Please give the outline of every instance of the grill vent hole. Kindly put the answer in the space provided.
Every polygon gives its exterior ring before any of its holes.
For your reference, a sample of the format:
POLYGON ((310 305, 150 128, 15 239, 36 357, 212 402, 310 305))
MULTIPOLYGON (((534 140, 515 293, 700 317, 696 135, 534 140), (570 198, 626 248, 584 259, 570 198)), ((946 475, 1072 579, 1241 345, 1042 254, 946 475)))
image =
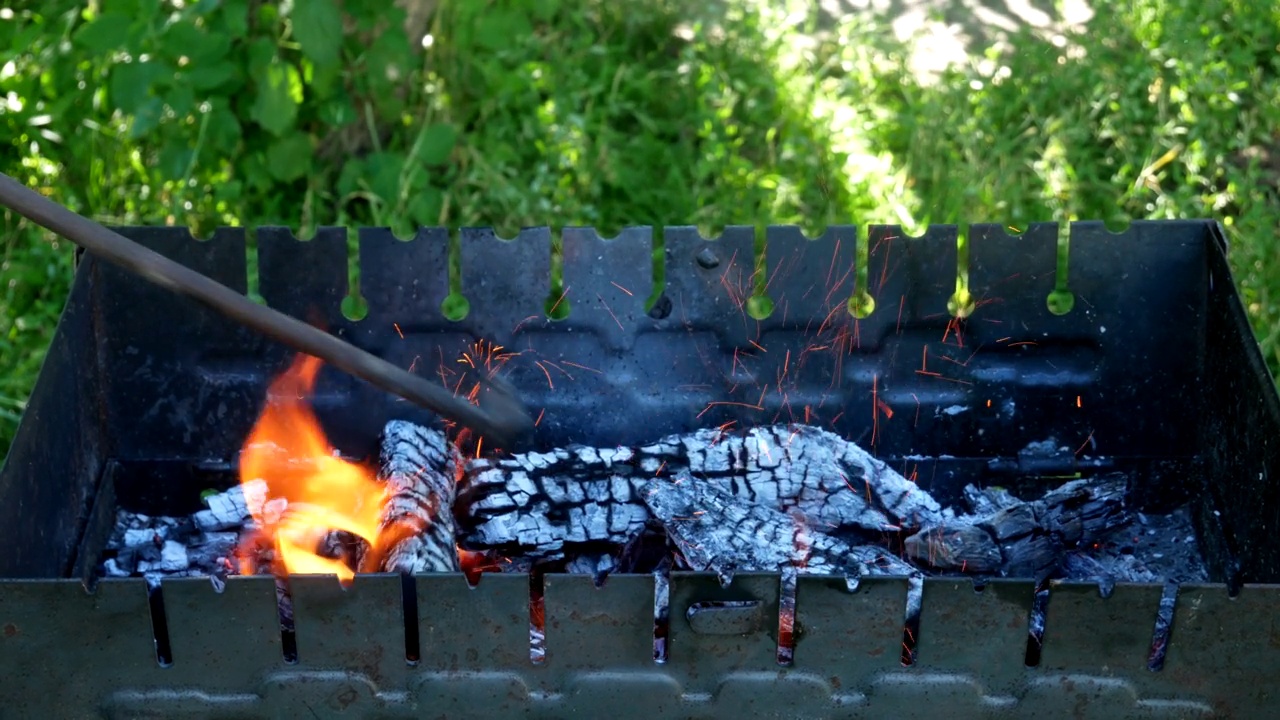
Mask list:
POLYGON ((1038 667, 1041 658, 1047 611, 1050 595, 1050 587, 1047 580, 1042 580, 1037 585, 1035 591, 1029 616, 1028 636, 1024 660, 1024 664, 1028 667, 1038 667))
POLYGON ((917 574, 909 577, 907 581, 907 590, 902 647, 900 658, 901 665, 908 668, 916 663, 920 629, 923 595, 923 577, 917 574))
POLYGON ((163 591, 159 580, 153 582, 148 580, 148 602, 152 626, 157 661, 160 667, 166 668, 171 666, 173 662, 172 653, 163 598, 163 591))
POLYGON ((667 558, 662 560, 653 572, 654 580, 654 611, 653 652, 655 664, 664 664, 667 659, 667 643, 669 624, 670 567, 672 562, 667 558))
POLYGON ((533 664, 542 664, 546 658, 545 609, 545 598, 544 594, 545 580, 542 569, 534 568, 529 574, 530 588, 530 659, 533 664))
POLYGON ((1164 587, 1155 622, 1152 641, 1148 658, 1148 670, 1158 672, 1163 669, 1174 618, 1174 613, 1178 592, 1178 584, 1174 582, 1167 582, 1164 587))
POLYGON ((298 660, 295 626, 294 622, 291 590, 287 578, 277 577, 275 580, 276 592, 281 631, 281 642, 283 659, 286 664, 296 664, 298 660))
POLYGON ((780 577, 779 615, 777 661, 780 666, 792 666, 794 659, 796 628, 795 623, 796 611, 797 579, 798 571, 793 567, 785 567, 780 577))
POLYGON ((412 575, 402 574, 402 594, 403 618, 405 629, 405 651, 406 663, 411 666, 417 665, 421 658, 420 651, 419 621, 417 603, 416 580, 412 575))
POLYGON ((347 320, 354 321, 359 321, 364 319, 368 313, 368 304, 364 297, 360 294, 357 288, 356 294, 347 296, 343 298, 340 304, 340 308, 343 315, 347 320))
POLYGON ((552 320, 563 320, 568 318, 570 314, 570 301, 567 296, 568 288, 562 289, 553 289, 546 299, 544 308, 546 317, 552 320))
POLYGON ((458 322, 466 318, 469 313, 469 301, 460 293, 456 292, 452 292, 445 297, 441 304, 441 313, 448 320, 452 322, 458 322))

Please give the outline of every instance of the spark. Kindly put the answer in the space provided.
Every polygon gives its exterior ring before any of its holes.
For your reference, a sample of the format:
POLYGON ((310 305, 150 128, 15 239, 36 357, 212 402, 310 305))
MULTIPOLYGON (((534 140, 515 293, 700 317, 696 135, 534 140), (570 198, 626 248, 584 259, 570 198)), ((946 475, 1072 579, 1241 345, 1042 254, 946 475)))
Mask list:
POLYGON ((1078 457, 1084 449, 1093 441, 1094 431, 1091 430, 1088 436, 1079 448, 1073 453, 1078 457))
POLYGON ((476 446, 475 456, 478 460, 481 456, 481 452, 483 443, 483 436, 478 436, 476 446))
POLYGON ((512 331, 513 335, 519 331, 525 324, 539 319, 539 315, 531 315, 524 318, 516 324, 512 331))
POLYGON ((1025 345, 1029 345, 1034 346, 1039 344, 1033 341, 1018 341, 1020 342, 1011 343, 1007 346, 1012 347, 1021 346, 1025 345))
POLYGON ((546 367, 542 363, 542 361, 535 361, 535 364, 543 371, 545 375, 549 385, 549 389, 554 389, 554 384, 551 377, 549 372, 546 367))
POLYGON ((534 423, 534 426, 537 427, 540 423, 545 413, 545 408, 540 410, 540 411, 534 423))
POLYGON ((562 368, 556 363, 552 361, 543 359, 545 360, 541 361, 552 367, 556 369, 567 377, 571 380, 577 379, 571 374, 566 371, 562 368))
POLYGON ((400 339, 404 340, 404 335, 398 323, 393 323, 393 327, 398 335, 399 335, 400 339))
POLYGON ((561 361, 566 365, 570 366, 598 374, 604 374, 600 370, 587 366, 569 361, 561 361))
POLYGON ((1077 395, 1076 402, 1076 407, 1081 409, 1082 405, 1082 399, 1080 395, 1077 395))
POLYGON ((635 297, 631 291, 626 288, 615 282, 611 281, 611 284, 629 296, 635 297))
POLYGON ((1006 336, 1006 337, 998 339, 996 343, 1003 343, 1008 341, 1012 338, 1010 336, 1006 336))
POLYGON ((742 402, 728 401, 710 401, 706 406, 696 417, 700 419, 707 411, 716 406, 729 406, 740 407, 757 411, 762 411, 763 407, 758 404, 754 405, 742 402))
POLYGON ((555 313, 556 309, 562 301, 566 298, 570 288, 566 286, 550 309, 547 314, 550 315, 555 313))
POLYGON ((662 470, 664 470, 666 466, 666 462, 665 460, 660 463, 659 468, 655 472, 655 477, 661 474, 662 470))
POLYGON ((747 341, 753 346, 762 352, 767 353, 766 349, 753 340, 747 341))
POLYGON ((905 303, 905 293, 900 297, 900 301, 898 311, 896 328, 896 332, 900 334, 902 329, 901 327, 902 319, 902 314, 905 303))
POLYGON ((913 428, 917 427, 918 425, 919 416, 921 407, 921 403, 919 399, 913 392, 911 395, 914 400, 916 404, 916 408, 915 419, 913 424, 913 428))

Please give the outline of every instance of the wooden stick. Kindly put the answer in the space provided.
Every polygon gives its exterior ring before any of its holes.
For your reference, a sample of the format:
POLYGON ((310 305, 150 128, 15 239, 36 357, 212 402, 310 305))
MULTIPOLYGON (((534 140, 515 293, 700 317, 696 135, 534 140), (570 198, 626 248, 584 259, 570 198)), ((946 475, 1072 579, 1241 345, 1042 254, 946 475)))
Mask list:
POLYGON ((388 392, 414 402, 502 444, 508 444, 533 428, 532 418, 508 388, 491 383, 480 408, 440 387, 319 329, 269 307, 262 306, 239 293, 50 200, 0 172, 0 203, 38 224, 110 262, 178 294, 190 297, 234 320, 300 352, 315 356, 388 392))

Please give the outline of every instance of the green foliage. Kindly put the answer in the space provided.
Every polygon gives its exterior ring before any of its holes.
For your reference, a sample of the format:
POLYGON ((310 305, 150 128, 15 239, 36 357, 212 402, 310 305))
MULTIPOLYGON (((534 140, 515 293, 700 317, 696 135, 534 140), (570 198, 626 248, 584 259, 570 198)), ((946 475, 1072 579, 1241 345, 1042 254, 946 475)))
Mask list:
MULTIPOLYGON (((379 225, 406 236, 418 225, 494 225, 504 237, 527 225, 595 225, 607 234, 628 224, 695 224, 712 234, 725 224, 796 223, 813 235, 832 222, 899 222, 914 232, 927 222, 999 221, 1017 227, 1039 220, 1102 219, 1118 227, 1135 218, 1213 217, 1233 234, 1233 265, 1270 361, 1280 368, 1280 273, 1269 238, 1280 221, 1280 63, 1280 10, 1244 0, 1139 0, 1122 7, 1101 3, 1088 30, 1057 45, 1030 34, 1015 38, 1016 52, 993 52, 929 85, 917 82, 905 67, 906 49, 863 13, 849 19, 832 40, 806 47, 779 3, 694 3, 687 0, 440 0, 429 26, 415 33, 392 2, 319 0, 278 4, 246 0, 105 0, 20 3, 0 27, 0 153, 15 159, 4 170, 76 210, 108 223, 189 225, 202 236, 218 225, 284 224, 308 237, 317 225, 379 225)), ((0 285, 0 453, 7 446, 67 295, 71 248, 5 213, 0 285)), ((454 266, 455 289, 442 311, 458 318, 470 311, 454 266)), ((347 313, 363 313, 355 259, 347 313)), ((558 316, 573 309, 555 282, 548 292, 558 316)), ((849 303, 859 315, 875 310, 868 296, 849 303)), ((768 297, 752 300, 753 314, 768 310, 768 297)))

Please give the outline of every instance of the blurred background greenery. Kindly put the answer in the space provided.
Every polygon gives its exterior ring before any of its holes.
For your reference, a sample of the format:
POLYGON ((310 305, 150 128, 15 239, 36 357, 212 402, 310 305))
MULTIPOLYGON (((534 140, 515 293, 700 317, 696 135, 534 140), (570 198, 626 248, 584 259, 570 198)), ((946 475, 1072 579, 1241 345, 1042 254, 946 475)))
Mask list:
MULTIPOLYGON (((416 225, 489 225, 508 237, 523 225, 596 225, 607 235, 629 224, 697 224, 712 234, 725 224, 795 223, 814 234, 829 223, 898 223, 914 234, 929 223, 1000 222, 1017 229, 1036 221, 1099 219, 1116 228, 1143 218, 1213 218, 1227 226, 1240 288, 1269 364, 1280 368, 1280 267, 1276 234, 1280 224, 1280 6, 1249 0, 1145 0, 1100 4, 1072 23, 1036 22, 1065 16, 1064 3, 987 1, 979 14, 957 0, 862 0, 860 10, 842 13, 842 0, 790 3, 785 0, 397 0, 311 0, 269 4, 255 0, 48 0, 0 9, 0 140, 4 171, 101 223, 189 225, 205 236, 217 225, 284 224, 307 234, 317 225, 379 225, 408 235, 416 225), (953 34, 904 38, 907 16, 953 34), (956 57, 945 56, 956 36, 969 40, 956 57)), ((72 270, 69 245, 6 211, 0 279, 0 455, 6 452, 64 303, 72 270)))

